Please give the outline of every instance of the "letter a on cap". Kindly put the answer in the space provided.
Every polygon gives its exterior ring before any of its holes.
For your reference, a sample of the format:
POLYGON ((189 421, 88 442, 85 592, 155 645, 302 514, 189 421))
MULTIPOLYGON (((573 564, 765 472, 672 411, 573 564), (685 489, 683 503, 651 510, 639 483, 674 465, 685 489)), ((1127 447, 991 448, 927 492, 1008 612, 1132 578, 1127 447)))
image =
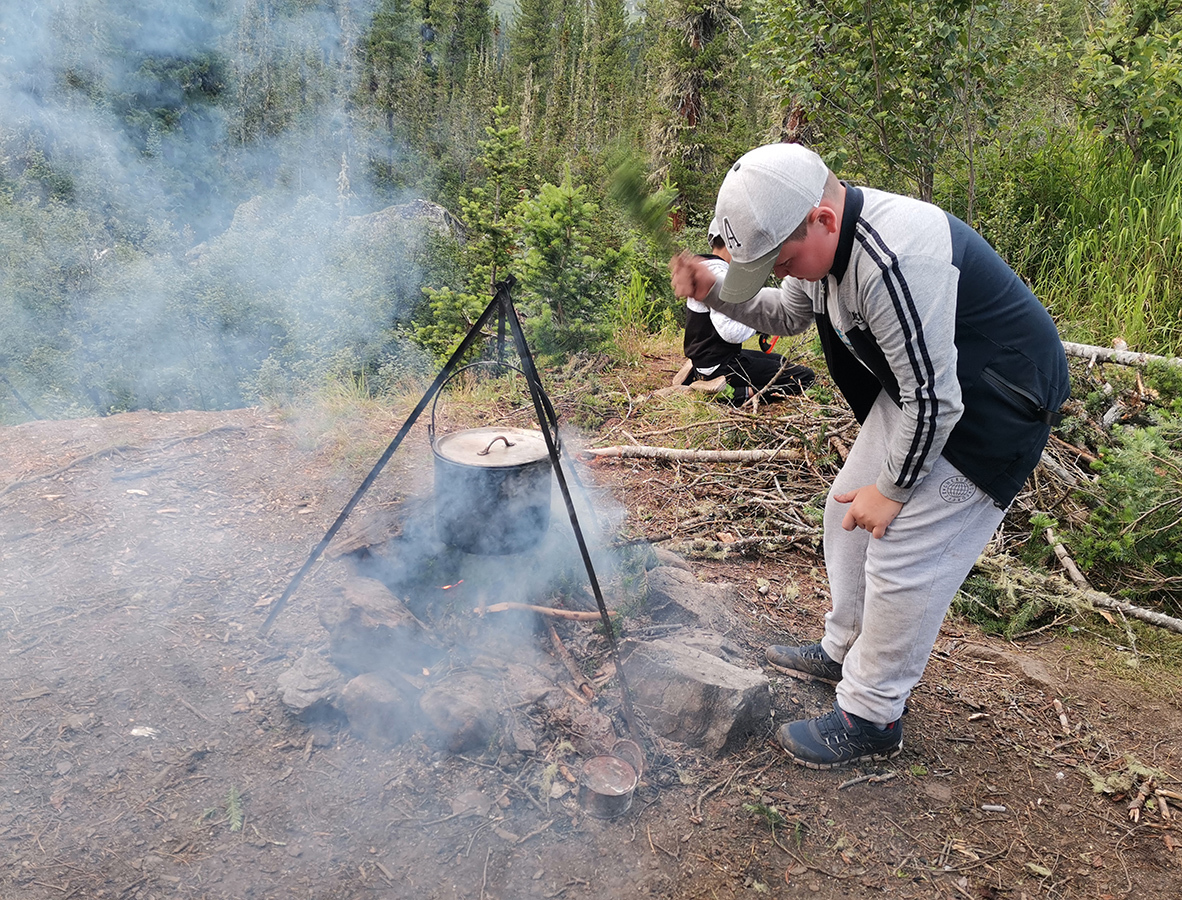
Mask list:
POLYGON ((732 251, 737 248, 741 248, 742 244, 735 234, 728 218, 723 218, 723 235, 727 245, 732 251))

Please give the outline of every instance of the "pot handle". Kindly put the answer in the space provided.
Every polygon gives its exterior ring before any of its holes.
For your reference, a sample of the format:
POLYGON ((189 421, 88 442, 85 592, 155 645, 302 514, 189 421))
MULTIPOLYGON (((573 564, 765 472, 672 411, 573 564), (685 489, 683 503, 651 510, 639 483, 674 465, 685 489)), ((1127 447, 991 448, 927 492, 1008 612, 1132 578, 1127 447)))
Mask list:
POLYGON ((477 451, 477 456, 487 456, 491 451, 493 445, 498 441, 503 441, 507 449, 508 448, 515 446, 515 443, 508 440, 508 438, 503 435, 499 435, 493 439, 484 450, 477 451))
MULTIPOLYGON (((436 417, 436 410, 439 398, 447 384, 464 370, 480 366, 496 366, 502 368, 512 369, 525 377, 524 371, 518 367, 510 364, 492 360, 480 360, 457 368, 440 386, 434 397, 432 404, 431 419, 428 427, 429 441, 434 444, 436 417)), ((548 422, 556 452, 560 452, 561 446, 558 429, 558 422, 556 414, 547 395, 542 391, 541 396, 542 407, 548 422)))

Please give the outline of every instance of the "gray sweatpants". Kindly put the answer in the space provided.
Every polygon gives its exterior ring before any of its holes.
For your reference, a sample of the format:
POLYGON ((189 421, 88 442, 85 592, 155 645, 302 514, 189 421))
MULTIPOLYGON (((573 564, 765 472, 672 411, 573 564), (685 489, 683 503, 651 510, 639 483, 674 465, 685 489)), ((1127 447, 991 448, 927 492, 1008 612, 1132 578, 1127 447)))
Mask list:
POLYGON ((833 660, 843 663, 843 676, 836 689, 840 708, 880 725, 899 720, 909 694, 922 675, 952 599, 1006 512, 941 456, 879 540, 862 529, 846 532, 840 525, 849 505, 835 502, 832 496, 876 482, 899 411, 885 393, 880 394, 827 498, 824 520, 824 552, 833 608, 826 616, 822 647, 833 660))

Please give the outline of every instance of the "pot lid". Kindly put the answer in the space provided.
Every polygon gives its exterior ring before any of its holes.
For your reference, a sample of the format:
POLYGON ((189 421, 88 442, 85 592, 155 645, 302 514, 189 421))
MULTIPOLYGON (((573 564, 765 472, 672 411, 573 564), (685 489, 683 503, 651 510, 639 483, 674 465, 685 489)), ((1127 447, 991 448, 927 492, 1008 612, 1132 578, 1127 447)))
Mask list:
POLYGON ((465 465, 490 468, 508 467, 528 464, 549 457, 544 435, 541 431, 507 427, 483 427, 464 430, 436 438, 432 447, 438 456, 448 461, 465 465))

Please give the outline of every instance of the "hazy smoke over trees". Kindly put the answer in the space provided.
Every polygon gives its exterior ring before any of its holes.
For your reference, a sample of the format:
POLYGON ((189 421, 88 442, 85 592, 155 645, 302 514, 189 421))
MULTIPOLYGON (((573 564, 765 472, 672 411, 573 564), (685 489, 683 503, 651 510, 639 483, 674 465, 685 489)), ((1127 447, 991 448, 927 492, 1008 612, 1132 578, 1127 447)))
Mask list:
MULTIPOLYGON (((236 405, 330 371, 371 377, 393 364, 404 345, 397 328, 420 299, 418 263, 429 236, 389 218, 377 222, 356 218, 412 195, 374 194, 365 158, 379 148, 388 168, 411 167, 390 130, 373 136, 353 106, 360 37, 369 26, 373 3, 248 0, 63 0, 10 6, 0 17, 0 268, 0 371, 8 385, 0 399, 0 421, 20 421, 32 410, 43 416, 104 413, 130 408, 205 408, 236 405)), ((404 173, 400 183, 409 191, 415 180, 404 173)))

